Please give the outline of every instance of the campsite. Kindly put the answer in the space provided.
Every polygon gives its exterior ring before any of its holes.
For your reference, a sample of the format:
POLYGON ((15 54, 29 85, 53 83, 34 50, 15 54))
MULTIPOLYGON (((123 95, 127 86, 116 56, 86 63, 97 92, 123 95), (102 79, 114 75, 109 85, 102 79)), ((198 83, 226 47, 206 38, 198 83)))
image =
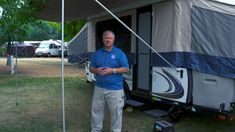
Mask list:
MULTIPOLYGON (((18 61, 19 75, 18 79, 19 95, 19 103, 16 107, 16 82, 15 75, 11 75, 9 66, 6 66, 6 58, 0 58, 0 80, 1 84, 0 93, 0 101, 1 105, 0 112, 0 131, 3 132, 55 132, 62 131, 61 105, 60 72, 60 58, 20 58, 18 61)), ((90 128, 90 109, 93 86, 87 83, 83 66, 74 65, 70 64, 65 61, 65 99, 66 127, 66 131, 71 132, 88 132, 90 128)), ((179 122, 172 122, 169 117, 164 117, 160 119, 169 121, 175 124, 175 128, 176 132, 216 132, 233 132, 235 129, 235 121, 228 121, 220 120, 212 115, 208 114, 204 114, 186 113, 179 122)), ((137 109, 131 112, 124 111, 123 132, 151 132, 155 121, 159 120, 159 119, 149 116, 141 112, 137 109)), ((109 132, 109 125, 108 118, 106 115, 104 126, 104 131, 109 132)))
MULTIPOLYGON (((122 95, 116 100, 110 98, 110 102, 119 101, 114 103, 105 102, 121 106, 118 113, 111 111, 111 118, 107 110, 104 122, 104 131, 110 131, 109 126, 113 127, 113 121, 118 120, 124 125, 117 128, 124 132, 145 132, 171 128, 178 132, 199 131, 207 132, 222 131, 235 131, 235 63, 234 44, 235 29, 230 27, 235 27, 235 2, 223 0, 114 0, 110 1, 104 0, 72 0, 68 1, 50 0, 16 0, 12 1, 2 0, 0 4, 0 32, 0 96, 1 100, 0 117, 0 131, 64 131, 90 131, 90 122, 101 123, 98 127, 102 126, 102 122, 91 119, 91 100, 94 92, 102 89, 94 89, 94 83, 98 87, 102 84, 103 90, 120 90, 122 95), (112 39, 108 52, 104 34, 108 30, 112 39), (120 59, 113 51, 117 48, 124 58, 120 59), (41 41, 38 47, 25 41, 41 41), (124 110, 123 121, 118 119, 122 116, 113 116, 124 110), (105 52, 102 57, 92 56, 97 54, 97 50, 105 52), (97 57, 99 61, 96 66, 93 59, 97 57), (42 42, 50 40, 45 46, 42 42), (103 80, 107 86, 98 81, 103 80), (53 43, 58 41, 58 45, 53 43), (112 78, 110 80, 103 78, 112 78)), ((92 108, 92 116, 97 115, 102 117, 103 112, 99 106, 99 99, 93 99, 92 108)), ((108 100, 107 98, 100 98, 103 106, 103 99, 108 100)), ((109 106, 112 110, 113 105, 109 106)))

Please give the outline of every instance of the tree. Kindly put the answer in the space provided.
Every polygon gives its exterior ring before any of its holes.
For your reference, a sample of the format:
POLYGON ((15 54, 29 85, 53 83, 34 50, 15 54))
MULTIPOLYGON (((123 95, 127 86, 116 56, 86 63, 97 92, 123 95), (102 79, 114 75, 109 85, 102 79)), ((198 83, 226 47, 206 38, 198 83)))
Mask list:
MULTIPOLYGON (((35 40, 53 39, 53 38, 57 39, 61 38, 61 23, 51 22, 44 21, 35 19, 35 13, 40 10, 43 6, 45 0, 0 0, 0 7, 3 9, 1 18, 0 19, 0 45, 7 42, 8 46, 14 41, 35 40)), ((65 24, 65 41, 67 41, 73 38, 76 34, 83 26, 86 22, 85 20, 77 20, 79 21, 67 22, 65 24)))
MULTIPOLYGON (((65 22, 65 29, 64 27, 65 31, 64 31, 65 33, 65 41, 68 41, 72 39, 81 29, 84 25, 85 25, 86 21, 85 19, 81 19, 76 21, 65 22)), ((61 23, 55 22, 49 22, 48 24, 52 27, 56 28, 57 30, 57 31, 61 32, 61 23)))
POLYGON ((86 20, 82 19, 77 21, 67 22, 65 24, 65 34, 66 32, 65 37, 65 41, 68 41, 72 39, 81 29, 85 24, 86 22, 86 20))
MULTIPOLYGON (((51 26, 53 25, 49 24, 53 22, 44 21, 40 20, 37 24, 31 24, 27 25, 29 26, 27 33, 27 38, 26 36, 25 40, 29 40, 33 41, 38 40, 38 41, 42 40, 51 39, 59 39, 61 38, 61 34, 59 30, 58 31, 59 27, 51 26)), ((58 22, 56 25, 60 26, 60 25, 58 22)))
POLYGON ((0 45, 7 42, 9 47, 12 41, 22 41, 27 35, 28 26, 26 26, 30 23, 35 23, 38 21, 33 17, 35 12, 40 9, 43 5, 44 0, 34 0, 34 1, 32 4, 31 0, 0 0, 0 7, 3 9, 2 14, 0 21, 0 45))

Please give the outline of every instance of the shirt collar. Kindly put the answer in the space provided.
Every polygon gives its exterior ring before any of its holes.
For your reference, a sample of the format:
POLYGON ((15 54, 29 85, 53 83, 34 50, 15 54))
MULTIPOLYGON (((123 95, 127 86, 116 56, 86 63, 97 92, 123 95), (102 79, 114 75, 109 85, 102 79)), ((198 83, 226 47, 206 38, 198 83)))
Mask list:
POLYGON ((112 52, 116 50, 116 46, 115 48, 114 44, 111 51, 108 51, 103 48, 102 49, 103 51, 108 52, 112 52))

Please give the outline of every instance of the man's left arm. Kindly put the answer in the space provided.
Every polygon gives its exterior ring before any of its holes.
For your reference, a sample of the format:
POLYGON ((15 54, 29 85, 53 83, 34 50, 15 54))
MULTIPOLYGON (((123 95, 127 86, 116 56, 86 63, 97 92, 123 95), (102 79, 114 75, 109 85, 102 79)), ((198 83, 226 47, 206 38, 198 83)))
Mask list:
POLYGON ((113 72, 116 73, 128 73, 129 69, 129 66, 128 61, 126 56, 122 51, 119 62, 121 67, 115 68, 113 72))
POLYGON ((113 72, 114 74, 123 73, 128 73, 128 70, 130 69, 126 68, 113 68, 113 72))
POLYGON ((118 74, 127 73, 129 69, 127 68, 119 67, 121 68, 105 68, 101 74, 101 75, 106 76, 104 75, 116 74, 120 73, 118 74))

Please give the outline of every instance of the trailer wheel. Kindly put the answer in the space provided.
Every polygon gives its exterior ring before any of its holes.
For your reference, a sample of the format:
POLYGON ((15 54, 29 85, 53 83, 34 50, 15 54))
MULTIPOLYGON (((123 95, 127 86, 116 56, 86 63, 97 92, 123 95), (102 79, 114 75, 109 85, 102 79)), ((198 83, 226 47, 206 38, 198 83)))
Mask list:
POLYGON ((176 106, 173 106, 169 109, 168 114, 169 112, 169 117, 170 117, 172 121, 176 122, 180 121, 181 117, 183 116, 183 112, 181 108, 176 106))
POLYGON ((46 55, 49 57, 51 57, 51 54, 49 53, 46 55))

